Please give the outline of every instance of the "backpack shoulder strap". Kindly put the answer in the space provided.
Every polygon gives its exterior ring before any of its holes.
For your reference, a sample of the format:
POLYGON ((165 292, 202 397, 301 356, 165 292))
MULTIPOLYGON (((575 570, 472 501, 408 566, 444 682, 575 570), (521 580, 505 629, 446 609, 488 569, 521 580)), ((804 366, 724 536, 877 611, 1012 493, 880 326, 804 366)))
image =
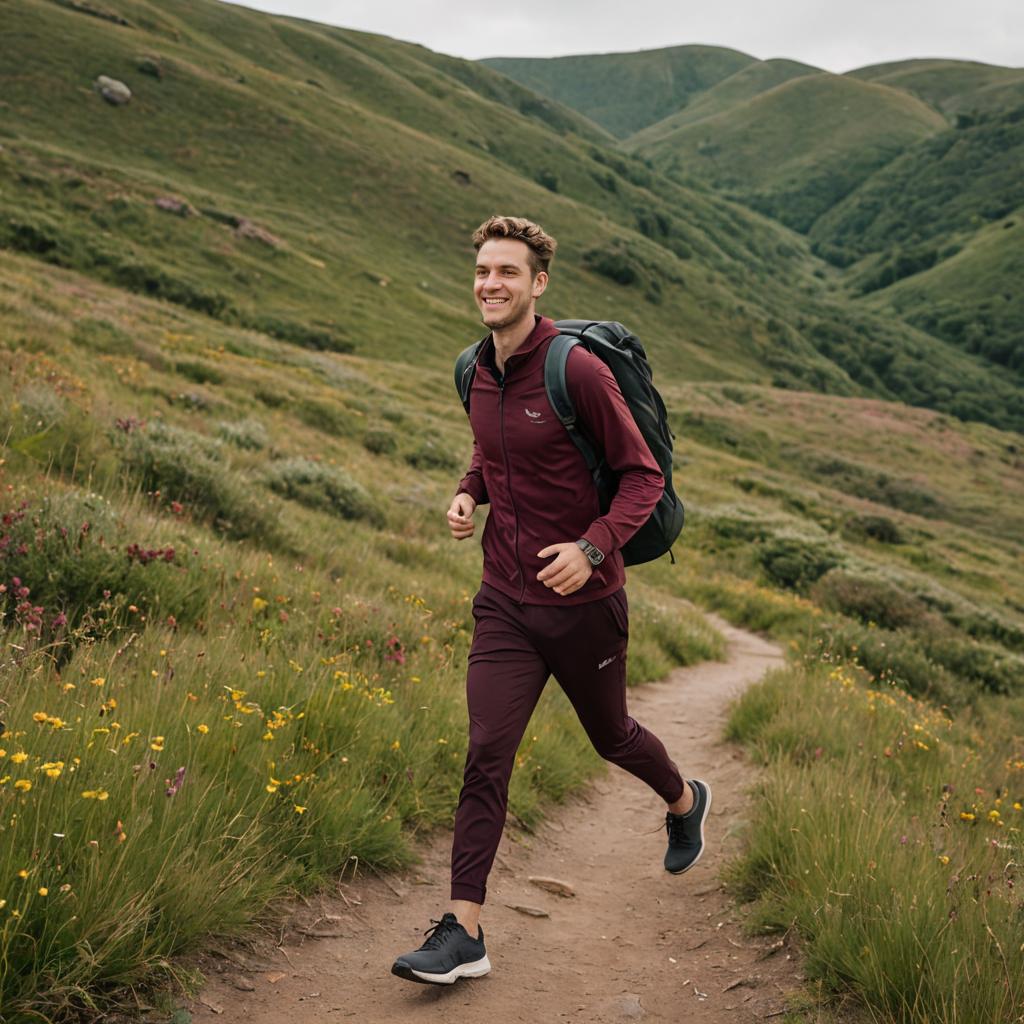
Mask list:
POLYGON ((569 394, 566 379, 566 370, 569 353, 573 347, 580 343, 580 338, 560 334, 552 339, 546 354, 544 373, 547 397, 555 413, 582 454, 591 473, 595 473, 600 460, 594 447, 577 424, 576 411, 569 394))
POLYGON ((486 338, 475 342, 464 349, 456 359, 454 371, 455 386, 468 416, 470 409, 470 394, 477 364, 482 347, 486 338))

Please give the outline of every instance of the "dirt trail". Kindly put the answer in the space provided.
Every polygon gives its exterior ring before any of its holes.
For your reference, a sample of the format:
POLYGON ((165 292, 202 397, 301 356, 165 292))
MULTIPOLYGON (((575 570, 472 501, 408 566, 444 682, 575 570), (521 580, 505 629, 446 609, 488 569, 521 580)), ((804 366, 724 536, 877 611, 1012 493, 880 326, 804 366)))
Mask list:
POLYGON ((749 939, 740 932, 740 915, 715 879, 722 860, 738 852, 750 769, 739 749, 720 740, 728 701, 783 658, 777 646, 710 616, 728 639, 728 661, 675 670, 666 680, 630 692, 630 713, 657 732, 684 773, 710 781, 714 799, 706 830, 708 847, 702 860, 684 876, 664 872, 664 804, 637 779, 613 767, 579 798, 556 810, 532 836, 506 830, 489 884, 482 921, 493 971, 487 977, 446 986, 415 985, 389 974, 396 954, 419 945, 430 918, 439 918, 446 905, 450 839, 445 835, 425 849, 423 863, 400 875, 358 880, 295 910, 278 944, 271 938, 204 957, 201 966, 210 981, 190 1007, 196 1021, 223 1024, 295 1024, 355 1020, 369 1024, 482 1020, 494 1023, 563 1021, 599 1024, 638 1020, 713 1024, 775 1019, 785 1004, 784 993, 800 985, 798 966, 778 941, 749 939), (569 898, 544 891, 527 881, 529 876, 549 876, 569 882, 576 894, 569 898), (550 917, 528 916, 506 905, 525 905, 547 911, 550 917), (309 932, 331 933, 329 938, 309 937, 309 932))

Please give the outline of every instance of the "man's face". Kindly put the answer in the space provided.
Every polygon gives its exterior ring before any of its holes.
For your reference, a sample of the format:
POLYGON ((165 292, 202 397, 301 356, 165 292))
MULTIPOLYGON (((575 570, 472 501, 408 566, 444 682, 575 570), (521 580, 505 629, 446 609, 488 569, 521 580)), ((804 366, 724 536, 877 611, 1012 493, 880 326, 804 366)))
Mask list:
POLYGON ((530 251, 527 245, 519 240, 501 238, 487 240, 478 251, 475 272, 474 296, 481 313, 483 324, 492 331, 507 328, 527 319, 532 320, 535 302, 547 287, 548 275, 542 270, 532 277, 529 259, 530 251))

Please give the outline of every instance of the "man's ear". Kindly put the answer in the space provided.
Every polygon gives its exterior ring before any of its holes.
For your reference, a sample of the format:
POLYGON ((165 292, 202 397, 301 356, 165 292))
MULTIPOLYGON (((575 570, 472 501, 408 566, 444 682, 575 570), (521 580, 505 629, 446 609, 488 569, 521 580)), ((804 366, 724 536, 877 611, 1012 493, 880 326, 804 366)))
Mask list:
POLYGON ((534 279, 532 289, 532 296, 534 299, 538 298, 542 295, 546 288, 549 280, 547 272, 543 271, 538 271, 534 279))

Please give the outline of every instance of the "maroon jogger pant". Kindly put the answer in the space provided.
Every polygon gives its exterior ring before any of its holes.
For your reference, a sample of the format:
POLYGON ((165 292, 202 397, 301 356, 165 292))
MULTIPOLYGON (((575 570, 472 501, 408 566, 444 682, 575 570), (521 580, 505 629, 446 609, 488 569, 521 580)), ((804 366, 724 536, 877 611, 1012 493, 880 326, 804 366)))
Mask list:
POLYGON ((627 714, 625 677, 629 609, 624 588, 594 601, 571 605, 521 605, 485 583, 472 602, 475 630, 468 661, 467 688, 470 734, 462 788, 455 819, 452 859, 451 898, 484 903, 487 879, 499 844, 506 816, 508 785, 519 743, 549 675, 554 675, 570 700, 597 753, 643 780, 669 804, 683 795, 684 780, 659 739, 627 714))

